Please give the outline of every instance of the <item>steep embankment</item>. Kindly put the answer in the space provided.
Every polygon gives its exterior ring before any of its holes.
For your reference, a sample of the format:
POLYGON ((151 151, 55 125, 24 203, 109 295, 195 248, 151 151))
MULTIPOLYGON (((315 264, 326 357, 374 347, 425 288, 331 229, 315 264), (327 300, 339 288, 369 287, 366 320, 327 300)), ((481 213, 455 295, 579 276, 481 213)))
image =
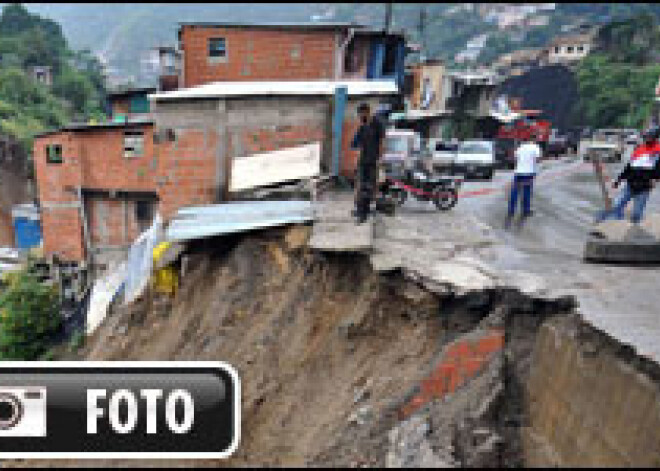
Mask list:
MULTIPOLYGON (((520 336, 529 339, 525 352, 529 356, 534 332, 542 320, 567 308, 557 303, 529 300, 514 291, 490 290, 458 297, 446 293, 438 296, 405 279, 401 274, 377 275, 364 255, 325 255, 311 251, 305 246, 309 228, 301 227, 265 231, 241 237, 210 240, 189 248, 180 290, 171 305, 148 295, 133 307, 117 309, 87 343, 80 355, 89 360, 223 360, 235 365, 242 379, 243 431, 238 453, 227 462, 206 462, 210 465, 384 465, 418 461, 418 443, 408 444, 406 428, 433 415, 437 422, 432 433, 419 438, 429 450, 425 463, 458 465, 483 461, 503 465, 520 463, 519 414, 501 401, 511 391, 504 382, 510 368, 502 355, 507 338, 515 337, 512 317, 523 315, 528 319, 520 336), (463 437, 480 427, 479 447, 463 437), (445 399, 440 415, 429 412, 435 399, 445 399)), ((522 407, 519 398, 510 403, 522 407)))
POLYGON ((116 309, 78 354, 88 360, 223 360, 236 366, 242 381, 242 437, 237 454, 227 461, 186 462, 56 461, 52 466, 152 466, 369 465, 392 466, 494 466, 653 463, 653 447, 643 455, 635 451, 644 430, 655 440, 660 431, 650 428, 660 417, 656 396, 660 393, 658 366, 648 365, 613 341, 583 325, 569 300, 543 301, 510 289, 492 288, 461 295, 447 291, 435 295, 397 273, 377 275, 365 255, 325 255, 307 248, 308 228, 301 226, 263 231, 237 237, 210 239, 191 246, 183 264, 181 288, 171 303, 148 294, 134 306, 116 309), (630 446, 612 439, 625 440, 625 418, 637 415, 650 424, 637 427, 630 446), (598 400, 586 405, 592 387, 599 391, 598 400), (613 421, 610 429, 597 425, 601 417, 613 421), (622 388, 625 383, 634 386, 630 397, 622 388))

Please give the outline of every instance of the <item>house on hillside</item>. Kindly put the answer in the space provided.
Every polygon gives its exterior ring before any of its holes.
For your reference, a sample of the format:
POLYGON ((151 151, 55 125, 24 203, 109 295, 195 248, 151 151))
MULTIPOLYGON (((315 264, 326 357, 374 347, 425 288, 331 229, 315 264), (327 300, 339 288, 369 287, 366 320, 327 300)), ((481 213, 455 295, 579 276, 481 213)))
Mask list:
POLYGON ((447 93, 445 76, 447 71, 444 61, 437 59, 429 59, 412 65, 407 68, 406 82, 404 93, 406 103, 405 112, 399 115, 397 122, 398 127, 416 130, 423 136, 428 137, 442 135, 442 129, 451 113, 445 108, 446 103, 445 94, 447 93))
POLYGON ((404 33, 398 32, 388 32, 351 23, 332 23, 313 22, 284 24, 264 23, 181 23, 178 33, 178 42, 176 48, 163 48, 160 56, 170 84, 176 75, 179 89, 219 81, 308 80, 336 80, 351 79, 372 80, 393 79, 399 87, 403 87, 406 44, 404 33))
POLYGON ((138 117, 147 117, 150 113, 150 108, 148 95, 157 91, 156 87, 146 87, 136 88, 130 87, 116 89, 108 92, 108 100, 111 108, 112 120, 120 121, 129 117, 133 118, 138 117))
POLYGON ((556 38, 545 48, 545 56, 544 61, 548 64, 552 65, 557 64, 569 65, 577 62, 583 59, 590 53, 594 46, 595 38, 595 34, 591 32, 564 36, 556 38))
POLYGON ((500 76, 511 76, 520 75, 531 68, 538 66, 541 62, 543 55, 543 49, 525 48, 500 56, 493 64, 493 68, 500 76))
POLYGON ((439 64, 434 66, 424 64, 411 69, 412 77, 416 77, 417 87, 411 87, 409 106, 405 113, 398 116, 397 127, 412 129, 418 132, 424 137, 441 137, 449 132, 449 127, 462 122, 469 122, 474 125, 489 116, 492 103, 495 98, 495 91, 501 79, 494 72, 486 70, 464 72, 447 70, 439 64), (441 78, 441 85, 434 81, 429 80, 429 92, 424 93, 424 79, 434 77, 441 78), (429 72, 435 67, 434 76, 429 72))
POLYGON ((52 66, 32 66, 27 68, 27 72, 32 79, 40 83, 50 87, 53 83, 52 66))

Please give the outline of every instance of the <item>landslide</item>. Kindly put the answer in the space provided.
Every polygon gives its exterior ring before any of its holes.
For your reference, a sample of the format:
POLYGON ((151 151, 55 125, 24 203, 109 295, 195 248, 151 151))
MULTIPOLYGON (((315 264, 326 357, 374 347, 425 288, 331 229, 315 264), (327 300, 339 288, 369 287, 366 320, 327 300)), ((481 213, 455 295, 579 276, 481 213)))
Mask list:
MULTIPOLYGON (((238 370, 242 384, 242 437, 236 455, 226 461, 55 461, 52 466, 221 466, 386 465, 392 458, 390 440, 400 421, 400 407, 412 398, 421 381, 433 370, 447 345, 480 329, 489 329, 493 315, 504 328, 504 314, 525 304, 501 291, 487 291, 463 298, 430 293, 397 273, 379 276, 371 268, 367 256, 312 253, 306 246, 310 227, 297 226, 209 240, 190 245, 184 258, 180 288, 172 302, 164 302, 149 292, 129 308, 116 308, 78 354, 84 360, 217 360, 229 362, 238 370)), ((489 381, 472 394, 457 391, 454 411, 451 401, 441 406, 448 425, 470 408, 477 409, 492 388, 489 381)), ((534 318, 540 307, 529 299, 524 318, 534 318)), ((438 443, 451 439, 440 437, 438 443)))

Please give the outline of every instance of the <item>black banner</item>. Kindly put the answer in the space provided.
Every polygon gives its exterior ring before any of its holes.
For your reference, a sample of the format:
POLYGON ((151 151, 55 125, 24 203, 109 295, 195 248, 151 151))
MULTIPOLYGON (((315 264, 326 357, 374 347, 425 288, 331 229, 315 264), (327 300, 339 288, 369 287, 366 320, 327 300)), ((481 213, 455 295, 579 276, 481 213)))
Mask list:
POLYGON ((225 458, 236 450, 240 436, 240 383, 234 368, 220 362, 0 362, 0 458, 225 458))

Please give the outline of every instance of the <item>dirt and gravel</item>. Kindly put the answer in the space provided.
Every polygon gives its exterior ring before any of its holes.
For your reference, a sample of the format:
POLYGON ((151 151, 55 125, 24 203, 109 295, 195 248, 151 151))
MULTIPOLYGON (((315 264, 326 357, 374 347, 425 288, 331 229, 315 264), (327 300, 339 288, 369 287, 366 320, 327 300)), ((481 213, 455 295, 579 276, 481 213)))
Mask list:
MULTIPOLYGON (((582 243, 570 237, 586 227, 584 214, 566 204, 571 194, 557 195, 559 190, 583 193, 596 202, 589 174, 577 172, 549 188, 539 185, 534 224, 509 234, 495 224, 501 213, 501 195, 462 201, 451 215, 408 204, 396 217, 375 221, 373 254, 325 253, 309 249, 310 227, 297 226, 250 233, 242 236, 209 239, 190 246, 184 261, 181 288, 171 303, 149 293, 131 308, 118 307, 75 357, 93 360, 222 360, 235 365, 242 379, 242 437, 238 452, 228 461, 56 461, 39 465, 66 466, 320 466, 521 466, 520 433, 525 424, 524 384, 529 371, 536 330, 551 317, 578 319, 573 302, 595 298, 593 285, 608 275, 570 260, 582 243), (490 357, 482 369, 446 395, 429 401, 409 416, 401 416, 402 407, 412 401, 452 347, 495 329, 504 331, 504 348, 490 357), (523 289, 536 276, 548 281, 553 295, 542 289, 523 289), (570 273, 574 282, 590 275, 590 283, 562 290, 570 273), (559 232, 550 238, 546 226, 552 217, 560 221, 559 232), (513 271, 520 278, 507 288, 504 284, 513 271), (396 260, 381 258, 389 250, 399 254, 396 260), (466 234, 465 221, 475 224, 473 234, 466 234), (450 264, 459 271, 438 270, 450 264)), ((499 185, 507 176, 501 176, 489 185, 499 185)))
MULTIPOLYGON (((189 248, 180 290, 171 304, 149 293, 130 308, 118 307, 75 357, 90 360, 223 360, 237 367, 242 383, 242 436, 238 452, 229 461, 194 461, 195 466, 352 466, 418 463, 420 457, 409 426, 419 431, 432 424, 422 437, 429 450, 426 462, 440 464, 513 463, 519 458, 506 443, 515 443, 496 423, 501 414, 483 404, 501 404, 506 374, 505 356, 497 354, 475 378, 441 401, 434 401, 402 421, 400 412, 452 343, 475 336, 496 326, 505 326, 511 316, 527 312, 558 313, 571 306, 540 301, 526 303, 522 294, 495 290, 465 295, 435 294, 397 272, 380 275, 373 270, 367 256, 355 254, 326 254, 310 251, 305 245, 310 228, 300 226, 252 233, 238 238, 210 239, 189 248), (502 439, 511 456, 502 453, 502 439), (474 429, 481 438, 470 438, 474 429)), ((39 465, 76 466, 186 466, 194 463, 184 461, 58 461, 39 465)), ((31 462, 12 462, 20 466, 31 462)))

